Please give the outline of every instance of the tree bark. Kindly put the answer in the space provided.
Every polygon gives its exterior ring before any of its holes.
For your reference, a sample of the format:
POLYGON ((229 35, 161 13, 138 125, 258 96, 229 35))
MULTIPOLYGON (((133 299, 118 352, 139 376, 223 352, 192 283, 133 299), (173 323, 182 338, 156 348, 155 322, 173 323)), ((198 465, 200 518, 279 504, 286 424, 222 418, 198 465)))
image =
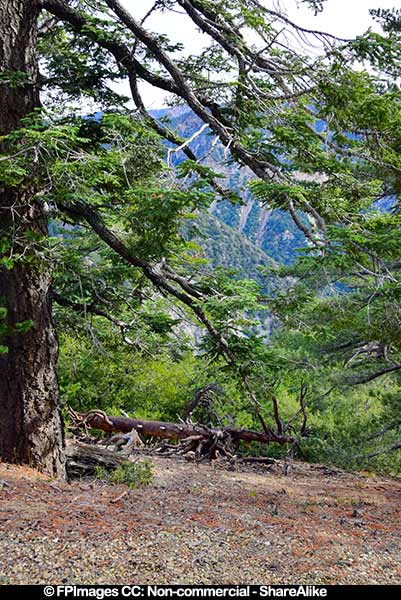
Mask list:
POLYGON ((66 467, 68 479, 73 479, 83 477, 92 476, 96 474, 96 467, 102 467, 108 470, 113 470, 123 463, 127 458, 105 448, 100 448, 97 446, 76 442, 74 443, 68 443, 65 450, 66 460, 66 467))
MULTIPOLYGON (((0 240, 5 253, 0 258, 23 255, 23 259, 17 259, 11 269, 0 264, 0 305, 8 310, 5 319, 6 333, 1 342, 8 350, 0 355, 0 459, 9 462, 26 464, 55 476, 64 476, 64 438, 56 372, 58 345, 52 318, 50 298, 51 272, 48 264, 35 254, 32 234, 44 240, 47 234, 47 219, 43 204, 36 194, 37 190, 28 182, 20 187, 8 187, 0 182, 0 240), (29 328, 17 330, 20 323, 26 323, 29 328)), ((4 77, 0 84, 0 135, 3 136, 20 127, 22 119, 40 106, 37 84, 36 33, 39 4, 38 0, 0 0, 0 71, 4 77), (16 85, 13 81, 13 73, 25 74, 24 80, 16 85)), ((0 146, 1 153, 7 152, 7 142, 0 146)))

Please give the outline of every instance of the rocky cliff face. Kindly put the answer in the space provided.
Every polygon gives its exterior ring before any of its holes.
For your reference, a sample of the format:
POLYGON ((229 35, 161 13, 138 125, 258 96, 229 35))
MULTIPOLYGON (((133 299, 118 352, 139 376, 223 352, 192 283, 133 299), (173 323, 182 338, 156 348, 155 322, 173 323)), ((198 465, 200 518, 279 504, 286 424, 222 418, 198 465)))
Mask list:
MULTIPOLYGON (((275 261, 287 264, 293 261, 299 248, 306 246, 305 237, 296 227, 289 215, 283 211, 262 206, 260 202, 251 195, 247 184, 255 176, 245 167, 241 167, 232 161, 229 154, 229 150, 222 147, 208 130, 203 130, 189 145, 198 157, 204 157, 204 163, 221 173, 224 177, 224 186, 238 193, 242 200, 242 204, 233 204, 227 201, 214 201, 208 211, 222 223, 238 233, 237 243, 241 240, 249 242, 254 249, 255 260, 259 252, 264 256, 269 257, 275 261)), ((153 115, 157 118, 167 121, 170 127, 176 131, 185 139, 189 139, 201 129, 202 124, 198 117, 188 110, 175 108, 154 111, 153 115)), ((180 152, 172 156, 173 162, 178 163, 185 159, 185 155, 180 152)), ((224 233, 219 238, 222 242, 224 233)), ((230 230, 225 229, 226 234, 230 230)))

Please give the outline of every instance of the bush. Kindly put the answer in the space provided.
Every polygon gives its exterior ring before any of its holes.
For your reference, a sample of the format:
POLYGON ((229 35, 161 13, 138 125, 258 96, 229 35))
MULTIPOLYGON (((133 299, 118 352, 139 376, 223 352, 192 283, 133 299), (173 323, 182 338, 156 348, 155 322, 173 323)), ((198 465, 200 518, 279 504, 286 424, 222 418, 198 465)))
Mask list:
POLYGON ((61 334, 60 357, 58 370, 61 395, 64 404, 83 412, 95 408, 103 410, 109 414, 119 414, 120 408, 138 418, 168 420, 176 420, 177 414, 181 415, 187 402, 193 397, 194 390, 208 382, 205 372, 205 362, 188 352, 175 361, 165 350, 151 357, 142 355, 110 335, 110 339, 101 350, 83 336, 76 336, 61 334))
POLYGON ((103 467, 96 467, 96 478, 112 484, 118 484, 122 483, 127 484, 130 488, 134 489, 141 486, 146 486, 151 484, 153 479, 153 468, 150 460, 145 460, 138 462, 133 462, 125 461, 115 469, 113 471, 109 471, 103 467))

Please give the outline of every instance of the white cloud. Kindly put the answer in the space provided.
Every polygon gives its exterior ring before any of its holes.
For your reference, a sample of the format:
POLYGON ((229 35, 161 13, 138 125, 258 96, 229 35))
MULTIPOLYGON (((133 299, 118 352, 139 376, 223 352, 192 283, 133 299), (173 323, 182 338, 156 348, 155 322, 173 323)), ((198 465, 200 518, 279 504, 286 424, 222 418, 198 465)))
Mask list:
MULTIPOLYGON (((266 7, 283 9, 289 18, 302 27, 324 31, 340 37, 351 38, 361 34, 369 28, 379 29, 369 14, 369 8, 393 8, 396 0, 326 0, 324 11, 316 16, 307 6, 297 0, 262 0, 266 7)), ((174 12, 168 11, 161 13, 157 12, 146 21, 146 27, 158 33, 164 33, 175 42, 180 42, 184 45, 186 53, 190 52, 196 53, 208 43, 208 38, 197 30, 187 16, 178 10, 174 12)), ((150 108, 160 108, 164 103, 165 93, 146 84, 141 84, 141 91, 146 105, 150 108)), ((141 19, 153 5, 154 0, 141 0, 139 4, 137 0, 122 0, 123 4, 137 19, 141 19)), ((126 86, 121 90, 129 96, 126 86)))
POLYGON ((287 0, 280 4, 286 6, 288 10, 288 15, 301 25, 310 28, 316 28, 341 37, 354 37, 364 32, 370 27, 377 29, 377 27, 369 14, 369 8, 393 8, 397 0, 328 0, 325 4, 324 10, 315 17, 312 11, 307 9, 305 4, 301 5, 294 0, 287 0))

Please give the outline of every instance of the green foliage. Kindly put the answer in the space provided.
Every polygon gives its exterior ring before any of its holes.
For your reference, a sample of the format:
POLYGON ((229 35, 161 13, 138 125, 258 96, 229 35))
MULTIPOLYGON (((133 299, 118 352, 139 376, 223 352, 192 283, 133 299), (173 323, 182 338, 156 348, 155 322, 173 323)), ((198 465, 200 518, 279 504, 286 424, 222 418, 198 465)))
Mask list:
POLYGON ((2 354, 7 353, 8 349, 7 346, 3 345, 2 342, 7 332, 7 308, 3 306, 0 305, 0 354, 2 354))
POLYGON ((372 16, 380 22, 384 31, 389 32, 401 32, 401 10, 393 8, 394 9, 378 9, 372 9, 369 11, 372 16))
POLYGON ((69 26, 61 23, 56 24, 48 31, 46 35, 39 38, 38 49, 46 63, 48 75, 44 82, 48 96, 47 101, 62 109, 63 103, 66 99, 73 100, 91 99, 101 103, 106 107, 110 106, 114 107, 124 105, 128 99, 112 90, 109 83, 119 81, 124 77, 124 73, 115 69, 113 62, 106 51, 96 46, 90 41, 91 37, 115 39, 118 28, 108 20, 90 17, 93 26, 86 27, 87 37, 80 35, 69 26), (99 30, 96 25, 100 26, 101 34, 95 35, 99 30))
POLYGON ((356 389, 344 389, 332 394, 323 402, 319 402, 319 410, 314 409, 311 414, 312 434, 301 446, 307 460, 314 462, 329 463, 348 469, 380 471, 385 471, 395 474, 401 473, 401 457, 398 452, 390 450, 399 441, 401 430, 399 421, 395 420, 391 421, 387 412, 386 397, 389 393, 399 396, 399 386, 388 380, 381 383, 356 389))
POLYGON ((77 410, 85 411, 95 407, 100 408, 111 414, 119 413, 121 409, 140 418, 147 418, 165 420, 176 420, 178 415, 182 415, 186 404, 192 397, 194 390, 207 382, 207 375, 203 373, 204 363, 189 352, 174 359, 175 348, 170 348, 170 354, 166 351, 155 351, 155 356, 143 355, 136 349, 128 347, 107 329, 102 336, 97 332, 100 346, 93 346, 89 338, 62 335, 60 351, 59 372, 60 391, 63 402, 70 405, 77 410))
POLYGON ((0 86, 5 85, 11 88, 16 88, 24 86, 29 82, 29 76, 24 72, 12 70, 12 71, 3 70, 0 74, 0 86))
MULTIPOLYGON (((0 354, 6 354, 8 351, 8 346, 3 343, 6 336, 17 333, 22 335, 29 331, 33 327, 34 323, 31 319, 17 323, 12 327, 9 324, 7 318, 8 313, 8 309, 0 304, 0 354)), ((1 297, 0 300, 1 303, 1 297)))
POLYGON ((126 461, 113 470, 109 471, 102 467, 96 467, 96 478, 112 484, 125 484, 132 489, 150 485, 153 479, 152 462, 147 459, 133 462, 129 461, 126 461))

